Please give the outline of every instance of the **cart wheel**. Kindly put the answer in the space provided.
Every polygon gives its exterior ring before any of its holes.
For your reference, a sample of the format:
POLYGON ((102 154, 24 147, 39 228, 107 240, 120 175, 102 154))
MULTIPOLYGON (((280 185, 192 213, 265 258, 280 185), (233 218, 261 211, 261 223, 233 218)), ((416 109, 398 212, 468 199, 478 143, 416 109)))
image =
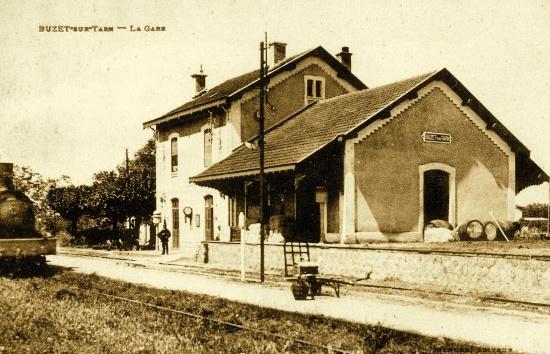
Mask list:
POLYGON ((311 279, 310 283, 312 294, 315 296, 319 296, 321 293, 322 284, 321 283, 317 281, 318 280, 314 278, 312 279, 311 279))
POLYGON ((305 280, 301 278, 299 278, 294 282, 293 282, 291 286, 291 290, 293 295, 296 300, 305 300, 310 290, 309 286, 305 280))
POLYGON ((41 255, 39 256, 37 256, 34 260, 33 269, 33 273, 36 274, 43 274, 47 269, 47 265, 45 256, 41 255))

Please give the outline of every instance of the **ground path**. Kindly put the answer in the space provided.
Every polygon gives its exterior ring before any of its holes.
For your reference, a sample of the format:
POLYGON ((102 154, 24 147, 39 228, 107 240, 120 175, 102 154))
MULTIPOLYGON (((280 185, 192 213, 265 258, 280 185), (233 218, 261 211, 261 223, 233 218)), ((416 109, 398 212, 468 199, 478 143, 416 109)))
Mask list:
POLYGON ((93 273, 115 279, 161 288, 184 291, 226 298, 230 300, 288 311, 328 316, 354 322, 374 325, 379 324, 385 327, 436 337, 445 337, 498 348, 509 348, 520 352, 543 353, 550 353, 550 316, 533 312, 491 308, 390 295, 363 293, 346 294, 342 297, 326 296, 317 297, 314 301, 294 301, 288 286, 264 285, 253 282, 243 282, 205 275, 190 274, 149 268, 141 264, 130 265, 126 262, 109 259, 57 255, 47 257, 50 264, 73 268, 76 272, 93 273))

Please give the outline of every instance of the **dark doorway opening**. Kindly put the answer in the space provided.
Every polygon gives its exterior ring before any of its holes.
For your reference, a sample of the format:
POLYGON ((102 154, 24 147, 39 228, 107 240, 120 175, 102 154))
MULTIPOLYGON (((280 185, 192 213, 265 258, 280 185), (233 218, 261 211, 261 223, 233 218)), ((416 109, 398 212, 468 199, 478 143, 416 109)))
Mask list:
POLYGON ((208 241, 212 241, 214 238, 214 215, 213 198, 210 194, 204 198, 205 200, 205 240, 208 241))
POLYGON ((439 219, 449 221, 449 173, 441 170, 429 170, 424 173, 423 197, 424 213, 424 224, 425 224, 434 219, 439 219))
POLYGON ((314 180, 306 178, 307 179, 302 180, 296 192, 296 236, 297 240, 315 243, 320 242, 320 213, 319 206, 315 201, 316 184, 314 180))

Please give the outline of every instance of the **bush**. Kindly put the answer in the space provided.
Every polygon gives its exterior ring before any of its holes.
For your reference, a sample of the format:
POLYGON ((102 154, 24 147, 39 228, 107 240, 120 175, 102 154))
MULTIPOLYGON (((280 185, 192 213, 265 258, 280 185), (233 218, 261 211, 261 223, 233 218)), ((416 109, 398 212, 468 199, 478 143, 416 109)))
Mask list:
POLYGON ((85 245, 90 247, 103 248, 122 248, 128 250, 130 250, 139 244, 138 243, 134 236, 135 234, 134 230, 128 229, 120 229, 115 232, 111 229, 95 228, 88 229, 79 231, 74 239, 73 244, 78 245, 85 245))
POLYGON ((94 229, 108 229, 111 227, 111 223, 109 219, 102 217, 100 217, 94 218, 87 215, 84 215, 79 218, 78 222, 77 227, 80 230, 94 229))
POLYGON ((112 230, 110 229, 91 228, 84 230, 79 230, 77 233, 77 238, 82 238, 85 242, 86 245, 91 246, 98 245, 104 243, 109 240, 115 240, 115 238, 112 230))
POLYGON ((520 238, 537 239, 543 239, 543 235, 545 235, 547 230, 547 220, 530 220, 520 219, 521 229, 520 238))
POLYGON ((62 217, 57 214, 50 213, 50 214, 41 215, 37 215, 37 221, 38 227, 41 233, 49 233, 53 235, 58 235, 67 229, 68 224, 62 217))
POLYGON ((139 242, 136 238, 136 234, 135 230, 131 229, 120 229, 122 230, 118 230, 118 239, 122 240, 124 250, 125 249, 130 249, 128 250, 135 248, 139 246, 139 242))
POLYGON ((58 245, 66 247, 71 246, 75 244, 75 239, 72 235, 65 231, 60 231, 62 232, 57 233, 57 239, 58 245))

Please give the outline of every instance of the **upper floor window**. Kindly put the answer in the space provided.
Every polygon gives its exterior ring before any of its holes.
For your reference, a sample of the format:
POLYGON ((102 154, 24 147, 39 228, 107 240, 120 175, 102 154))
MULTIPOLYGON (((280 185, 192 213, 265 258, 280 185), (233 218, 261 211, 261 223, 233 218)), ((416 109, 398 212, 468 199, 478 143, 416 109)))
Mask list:
POLYGON ((212 131, 211 129, 207 129, 205 130, 204 131, 204 145, 203 143, 204 151, 204 166, 207 167, 211 165, 212 163, 212 131))
POLYGON ((311 76, 305 75, 305 103, 308 104, 314 101, 320 100, 325 98, 325 79, 322 77, 311 76))
POLYGON ((175 174, 178 170, 178 155, 177 142, 177 138, 172 138, 171 141, 171 172, 175 174))

